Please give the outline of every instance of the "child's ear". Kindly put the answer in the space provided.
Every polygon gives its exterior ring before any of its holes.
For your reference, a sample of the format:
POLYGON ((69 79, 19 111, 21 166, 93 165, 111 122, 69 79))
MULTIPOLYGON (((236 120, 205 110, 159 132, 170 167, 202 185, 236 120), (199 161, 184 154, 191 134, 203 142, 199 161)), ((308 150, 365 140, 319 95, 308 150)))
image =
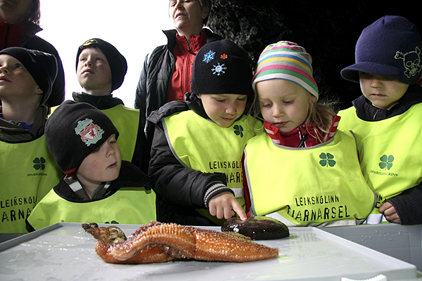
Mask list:
POLYGON ((41 90, 39 86, 38 85, 35 91, 35 94, 37 95, 41 95, 44 94, 42 90, 41 90))
POLYGON ((317 97, 312 95, 311 98, 313 104, 316 103, 317 99, 317 97))

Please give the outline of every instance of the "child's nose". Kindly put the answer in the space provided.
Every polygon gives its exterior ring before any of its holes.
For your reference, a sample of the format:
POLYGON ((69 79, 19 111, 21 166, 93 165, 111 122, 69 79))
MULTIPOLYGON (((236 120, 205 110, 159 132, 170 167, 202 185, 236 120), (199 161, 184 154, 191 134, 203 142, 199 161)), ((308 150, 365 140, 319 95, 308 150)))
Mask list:
POLYGON ((382 87, 382 83, 381 80, 375 77, 374 76, 371 80, 371 87, 378 88, 382 87))
POLYGON ((7 67, 3 66, 1 66, 0 69, 0 74, 4 72, 6 75, 8 72, 8 71, 7 67))
POLYGON ((272 113, 273 117, 281 117, 285 115, 283 110, 278 106, 274 106, 272 113))
POLYGON ((233 114, 235 114, 237 111, 236 105, 232 103, 230 103, 226 109, 226 113, 233 114))
POLYGON ((89 58, 85 61, 85 65, 87 66, 91 66, 92 64, 92 62, 91 58, 89 58))
POLYGON ((115 154, 115 150, 113 146, 109 144, 107 144, 107 149, 106 153, 107 157, 108 157, 115 154))

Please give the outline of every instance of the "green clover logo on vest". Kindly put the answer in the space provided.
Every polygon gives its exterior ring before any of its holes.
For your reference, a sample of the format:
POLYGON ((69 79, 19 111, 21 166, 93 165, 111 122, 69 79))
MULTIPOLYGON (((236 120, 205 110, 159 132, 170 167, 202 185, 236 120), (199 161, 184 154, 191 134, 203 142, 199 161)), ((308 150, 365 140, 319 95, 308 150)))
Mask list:
POLYGON ((232 128, 234 129, 234 133, 239 136, 239 134, 242 139, 244 135, 243 134, 243 130, 244 130, 242 126, 240 125, 236 125, 232 128))
POLYGON ((33 164, 34 169, 39 170, 44 170, 45 168, 45 164, 46 162, 44 158, 42 157, 38 158, 37 156, 33 161, 34 165, 33 164))
POLYGON ((336 165, 336 161, 334 159, 334 155, 333 155, 330 153, 321 153, 319 156, 319 157, 321 160, 319 162, 321 166, 326 167, 334 167, 336 165))
POLYGON ((390 170, 392 168, 394 159, 394 156, 392 155, 386 156, 388 155, 383 155, 380 159, 379 167, 382 169, 387 170, 387 169, 390 170))

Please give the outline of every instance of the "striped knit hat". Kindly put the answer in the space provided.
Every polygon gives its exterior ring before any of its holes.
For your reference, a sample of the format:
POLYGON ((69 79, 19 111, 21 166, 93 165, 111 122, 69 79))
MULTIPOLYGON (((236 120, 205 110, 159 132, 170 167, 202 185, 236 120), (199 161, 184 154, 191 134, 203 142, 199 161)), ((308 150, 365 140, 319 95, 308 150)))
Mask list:
POLYGON ((318 87, 313 77, 312 60, 311 55, 307 53, 305 49, 295 43, 287 41, 281 41, 268 45, 263 51, 259 58, 256 73, 253 78, 252 87, 256 93, 256 84, 261 81, 276 79, 284 79, 295 83, 302 87, 316 97, 319 97, 318 87))

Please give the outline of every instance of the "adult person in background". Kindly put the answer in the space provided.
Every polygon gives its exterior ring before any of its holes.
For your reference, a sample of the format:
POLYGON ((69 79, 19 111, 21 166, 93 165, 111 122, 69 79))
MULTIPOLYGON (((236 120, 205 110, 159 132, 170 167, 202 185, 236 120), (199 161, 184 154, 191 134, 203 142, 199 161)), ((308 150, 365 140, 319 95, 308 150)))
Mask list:
POLYGON ((58 73, 49 99, 45 104, 49 107, 58 105, 64 100, 65 92, 65 80, 63 67, 61 59, 57 51, 53 45, 36 35, 36 34, 43 29, 40 26, 40 0, 22 0, 18 1, 4 0, 0 0, 0 50, 9 47, 23 47, 27 49, 33 49, 42 51, 48 53, 53 54, 56 58, 58 66, 58 73))
POLYGON ((206 25, 211 7, 211 0, 170 0, 168 8, 169 17, 173 23, 175 29, 163 31, 169 42, 165 45, 156 47, 151 53, 146 56, 136 91, 135 108, 139 109, 144 116, 140 119, 143 123, 148 144, 151 143, 154 131, 153 124, 146 122, 146 119, 152 111, 157 109, 169 101, 178 100, 184 101, 184 94, 191 91, 191 78, 193 62, 196 55, 199 50, 205 43, 221 39, 221 37, 213 33, 208 29, 203 27, 206 25))

